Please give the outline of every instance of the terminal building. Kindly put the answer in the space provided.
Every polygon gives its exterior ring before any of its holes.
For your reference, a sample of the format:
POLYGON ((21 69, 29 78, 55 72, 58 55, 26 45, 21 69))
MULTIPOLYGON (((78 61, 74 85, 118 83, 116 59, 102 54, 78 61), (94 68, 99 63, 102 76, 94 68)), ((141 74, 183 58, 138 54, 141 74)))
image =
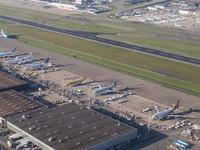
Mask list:
POLYGON ((13 89, 17 91, 27 90, 29 87, 27 82, 20 80, 8 74, 1 71, 0 72, 0 92, 8 90, 13 89))
POLYGON ((55 150, 70 150, 75 149, 79 150, 83 149, 92 150, 103 150, 118 145, 119 143, 126 142, 133 139, 137 137, 137 129, 134 128, 108 117, 93 110, 84 107, 74 103, 70 103, 62 106, 57 107, 48 109, 43 109, 29 114, 28 117, 20 118, 12 118, 7 121, 7 127, 17 133, 21 134, 25 138, 29 140, 34 143, 42 149, 55 150))

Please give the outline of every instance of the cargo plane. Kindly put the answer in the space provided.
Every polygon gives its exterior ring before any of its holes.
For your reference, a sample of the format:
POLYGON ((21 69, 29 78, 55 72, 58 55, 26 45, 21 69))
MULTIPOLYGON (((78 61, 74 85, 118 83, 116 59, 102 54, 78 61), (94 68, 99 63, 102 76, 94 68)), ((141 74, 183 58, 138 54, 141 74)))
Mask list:
POLYGON ((113 88, 117 87, 117 83, 116 85, 117 81, 116 80, 113 84, 113 85, 103 88, 102 87, 100 84, 99 87, 100 89, 93 92, 93 95, 101 94, 101 93, 105 94, 111 92, 113 88))
POLYGON ((86 81, 86 75, 87 77, 86 73, 85 75, 82 79, 78 79, 73 81, 71 81, 67 83, 66 82, 66 86, 73 85, 77 85, 84 81, 85 79, 86 81))
POLYGON ((46 62, 35 64, 28 65, 23 69, 27 70, 32 69, 37 69, 42 67, 47 64, 48 64, 49 58, 48 58, 44 61, 46 62))
POLYGON ((12 51, 8 52, 3 52, 3 50, 0 54, 0 56, 6 57, 10 57, 8 56, 16 52, 17 47, 15 47, 12 51))
POLYGON ((28 59, 32 57, 32 51, 28 56, 20 58, 16 57, 15 59, 7 60, 6 63, 17 63, 18 61, 18 65, 19 64, 23 63, 21 62, 28 59))
POLYGON ((164 111, 161 111, 159 107, 157 106, 154 107, 157 109, 157 113, 156 113, 152 116, 152 120, 156 120, 164 117, 177 117, 180 115, 170 115, 170 113, 174 112, 178 107, 179 109, 179 104, 180 100, 178 100, 176 104, 177 105, 175 105, 172 107, 164 111))

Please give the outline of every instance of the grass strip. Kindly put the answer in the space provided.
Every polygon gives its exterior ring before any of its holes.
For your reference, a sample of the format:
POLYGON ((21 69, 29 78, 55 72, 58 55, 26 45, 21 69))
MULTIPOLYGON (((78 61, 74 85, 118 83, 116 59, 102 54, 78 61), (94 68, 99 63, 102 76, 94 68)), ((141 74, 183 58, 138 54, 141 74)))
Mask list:
POLYGON ((0 14, 3 15, 9 16, 25 20, 41 20, 39 21, 44 20, 51 19, 55 17, 59 17, 61 15, 57 15, 43 12, 41 13, 42 12, 27 9, 14 7, 4 5, 0 5, 0 14))
POLYGON ((179 33, 171 31, 158 29, 156 28, 148 27, 140 26, 128 23, 125 23, 113 21, 97 20, 98 22, 102 22, 104 23, 118 26, 125 27, 138 30, 149 32, 154 33, 156 33, 170 35, 175 35, 173 36, 179 35, 179 33))
POLYGON ((151 48, 159 49, 174 53, 180 54, 182 55, 186 55, 194 57, 200 57, 200 44, 198 43, 189 42, 180 40, 167 39, 157 38, 136 37, 130 36, 132 37, 121 36, 101 35, 103 37, 110 38, 112 39, 130 43, 140 45, 151 48))

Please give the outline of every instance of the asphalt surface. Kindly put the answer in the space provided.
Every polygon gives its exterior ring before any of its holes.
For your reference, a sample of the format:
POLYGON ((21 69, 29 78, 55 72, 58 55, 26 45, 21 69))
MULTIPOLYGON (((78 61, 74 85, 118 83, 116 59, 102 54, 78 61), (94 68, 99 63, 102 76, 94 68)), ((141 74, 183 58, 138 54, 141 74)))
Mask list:
POLYGON ((200 65, 200 59, 192 58, 193 57, 184 56, 176 54, 154 49, 144 47, 126 43, 109 39, 98 37, 96 36, 99 35, 103 34, 116 35, 112 33, 100 33, 94 32, 76 31, 70 30, 54 27, 46 25, 33 22, 19 19, 14 18, 1 15, 0 14, 0 18, 3 19, 19 23, 35 27, 53 31, 58 32, 64 34, 75 36, 81 38, 87 39, 100 42, 106 44, 108 44, 125 48, 131 49, 135 51, 138 51, 147 53, 164 57, 176 60, 194 64, 199 65, 200 65))

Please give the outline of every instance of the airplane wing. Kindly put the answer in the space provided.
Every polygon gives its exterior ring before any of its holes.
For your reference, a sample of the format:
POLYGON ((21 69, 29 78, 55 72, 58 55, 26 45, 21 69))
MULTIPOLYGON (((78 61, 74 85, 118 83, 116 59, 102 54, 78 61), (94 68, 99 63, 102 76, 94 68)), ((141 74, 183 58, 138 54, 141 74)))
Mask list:
POLYGON ((158 113, 161 112, 160 108, 157 106, 155 106, 156 109, 158 113))
POLYGON ((178 118, 187 117, 184 115, 169 115, 168 114, 167 119, 172 118, 178 118))

